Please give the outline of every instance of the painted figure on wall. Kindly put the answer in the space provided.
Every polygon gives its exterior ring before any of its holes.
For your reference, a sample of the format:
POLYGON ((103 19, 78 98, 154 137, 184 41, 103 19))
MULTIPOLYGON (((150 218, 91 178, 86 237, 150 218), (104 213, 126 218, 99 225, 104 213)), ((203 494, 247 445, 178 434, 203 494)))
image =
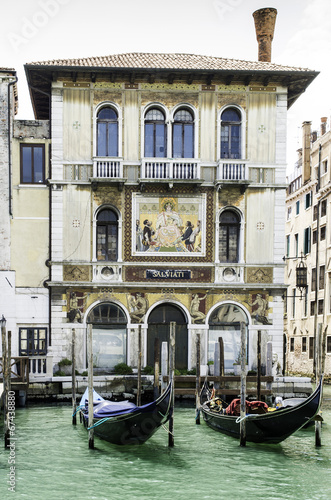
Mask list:
POLYGON ((132 295, 128 294, 127 297, 128 306, 131 319, 134 322, 142 322, 148 308, 148 300, 140 293, 136 293, 136 295, 132 295))
POLYGON ((200 302, 204 300, 206 298, 207 294, 200 298, 198 294, 193 294, 190 308, 191 320, 192 318, 192 323, 199 321, 203 321, 205 319, 206 315, 206 314, 199 310, 200 306, 200 302))
POLYGON ((83 314, 82 314, 85 306, 86 300, 89 294, 84 294, 81 292, 70 292, 69 303, 69 310, 67 314, 68 320, 70 322, 77 322, 81 323, 82 321, 83 314))
POLYGON ((133 212, 136 221, 135 230, 135 244, 133 248, 138 252, 156 252, 165 254, 170 252, 192 254, 201 253, 204 245, 203 234, 201 222, 205 216, 205 195, 198 195, 194 197, 168 197, 142 196, 135 194, 134 199, 133 212), (141 236, 141 228, 143 227, 141 236))
POLYGON ((252 294, 252 302, 247 304, 252 307, 252 317, 258 325, 259 324, 264 324, 266 325, 271 324, 268 319, 268 301, 265 296, 260 293, 255 294, 257 295, 252 294))

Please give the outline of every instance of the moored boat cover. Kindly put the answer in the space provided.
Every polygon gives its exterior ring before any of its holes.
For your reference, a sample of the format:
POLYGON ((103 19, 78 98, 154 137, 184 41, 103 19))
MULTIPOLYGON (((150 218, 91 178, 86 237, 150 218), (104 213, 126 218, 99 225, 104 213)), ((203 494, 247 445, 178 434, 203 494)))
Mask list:
POLYGON ((136 409, 137 407, 135 404, 128 401, 118 402, 114 402, 103 400, 99 405, 95 406, 93 412, 94 418, 105 418, 118 415, 125 413, 129 413, 136 409))

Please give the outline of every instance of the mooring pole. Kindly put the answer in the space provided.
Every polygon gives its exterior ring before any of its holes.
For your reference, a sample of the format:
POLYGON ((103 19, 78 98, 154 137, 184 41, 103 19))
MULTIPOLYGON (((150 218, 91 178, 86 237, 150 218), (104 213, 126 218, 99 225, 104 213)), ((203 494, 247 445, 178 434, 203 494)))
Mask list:
MULTIPOLYGON (((318 384, 320 380, 322 373, 322 356, 321 349, 322 327, 322 323, 318 323, 317 334, 315 338, 316 342, 316 346, 315 350, 316 356, 316 384, 318 384)), ((321 421, 317 420, 315 422, 315 445, 320 448, 321 445, 321 421)), ((316 271, 317 273, 317 268, 316 271)))
POLYGON ((76 377, 75 356, 75 351, 76 335, 76 331, 74 327, 72 330, 72 425, 76 425, 77 421, 76 416, 76 377))
POLYGON ((160 364, 160 340, 159 338, 155 338, 154 343, 154 400, 158 398, 159 396, 159 384, 160 364))
POLYGON ((141 325, 139 325, 138 330, 138 360, 137 381, 137 395, 136 402, 137 406, 141 406, 141 361, 142 355, 141 351, 142 347, 141 332, 141 325))
POLYGON ((201 346, 200 338, 200 334, 197 334, 196 337, 196 424, 200 426, 200 396, 199 398, 200 392, 200 344, 201 346))
POLYGON ((174 382, 175 358, 175 338, 176 322, 170 322, 170 331, 169 354, 169 381, 172 382, 173 386, 171 405, 171 415, 169 421, 169 437, 168 446, 173 448, 174 444, 174 437, 173 433, 174 423, 174 395, 175 391, 174 382))
POLYGON ((3 383, 3 400, 4 422, 4 447, 9 449, 10 443, 9 425, 8 402, 8 388, 9 384, 8 375, 7 347, 7 343, 6 320, 2 314, 1 324, 2 346, 2 361, 3 383))
POLYGON ((241 334, 241 355, 240 353, 241 359, 241 396, 240 419, 240 446, 246 446, 246 389, 246 327, 245 323, 241 322, 240 326, 241 334))
POLYGON ((162 342, 161 349, 161 392, 162 394, 165 390, 167 385, 164 378, 168 377, 168 343, 166 342, 162 342))
POLYGON ((261 399, 261 330, 258 330, 257 339, 257 400, 260 401, 261 399))
POLYGON ((92 428, 93 424, 93 360, 92 337, 92 324, 88 324, 87 346, 88 362, 88 427, 90 428, 88 432, 88 438, 89 448, 92 449, 94 448, 94 429, 92 428))

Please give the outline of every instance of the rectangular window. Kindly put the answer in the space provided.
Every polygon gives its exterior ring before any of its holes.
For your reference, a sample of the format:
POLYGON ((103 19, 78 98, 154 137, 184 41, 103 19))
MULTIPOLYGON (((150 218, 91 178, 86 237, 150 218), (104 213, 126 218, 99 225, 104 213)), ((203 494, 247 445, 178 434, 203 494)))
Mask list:
POLYGON ((309 337, 309 359, 313 359, 314 357, 314 337, 309 337))
POLYGON ((47 347, 47 328, 19 328, 19 356, 27 356, 46 355, 47 347))
POLYGON ((325 216, 327 211, 327 200, 323 200, 321 203, 321 217, 325 216))
POLYGON ((302 337, 302 352, 307 352, 307 337, 302 337))
POLYGON ((313 236, 312 240, 313 239, 312 243, 315 244, 316 244, 317 240, 317 230, 313 230, 313 236))
POLYGON ((292 297, 292 317, 295 318, 295 307, 296 303, 295 305, 296 297, 296 290, 294 287, 292 297))
POLYGON ((299 199, 296 203, 296 215, 299 215, 300 209, 300 203, 299 199))
POLYGON ((313 219, 314 221, 317 220, 318 212, 318 205, 315 205, 313 208, 313 219))
POLYGON ((312 191, 310 191, 310 192, 306 194, 305 199, 305 209, 308 209, 312 204, 312 191))
POLYGON ((287 212, 287 220, 290 220, 291 219, 292 207, 288 207, 287 212))
POLYGON ((324 311, 324 301, 325 300, 321 299, 319 300, 318 301, 318 315, 322 315, 324 311))
POLYGON ((325 277, 325 266, 323 265, 324 266, 320 266, 319 283, 319 289, 324 289, 325 277))
POLYGON ((294 341, 295 341, 294 337, 291 337, 290 340, 290 352, 294 352, 294 341))
POLYGON ((297 234, 295 234, 295 257, 298 257, 299 249, 299 245, 298 247, 299 241, 299 235, 297 234))
POLYGON ((24 183, 33 184, 40 184, 45 183, 45 144, 20 144, 20 163, 21 175, 20 182, 24 184, 24 183))
POLYGON ((331 336, 327 336, 326 343, 326 351, 327 353, 331 353, 331 336))
POLYGON ((310 227, 306 227, 304 231, 304 253, 305 255, 309 253, 310 253, 311 245, 311 229, 310 227))
POLYGON ((328 160, 326 160, 322 162, 322 170, 321 175, 323 175, 327 173, 328 169, 328 160))
POLYGON ((287 235, 286 238, 286 256, 289 257, 290 255, 290 235, 287 235))
POLYGON ((320 239, 321 241, 325 240, 326 236, 326 226, 322 226, 324 227, 321 227, 320 232, 320 239))
POLYGON ((311 301, 310 304, 310 316, 314 316, 315 312, 315 301, 311 301))
POLYGON ((311 283, 311 290, 312 292, 316 291, 316 268, 314 268, 312 269, 311 280, 312 280, 311 283))
POLYGON ((305 290, 304 307, 304 316, 308 316, 308 285, 307 288, 305 290))

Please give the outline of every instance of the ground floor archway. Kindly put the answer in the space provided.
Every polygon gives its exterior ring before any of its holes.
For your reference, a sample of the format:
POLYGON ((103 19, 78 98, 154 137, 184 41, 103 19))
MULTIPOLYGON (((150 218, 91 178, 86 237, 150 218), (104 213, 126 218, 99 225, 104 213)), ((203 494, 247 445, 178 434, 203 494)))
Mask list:
POLYGON ((161 348, 162 342, 169 342, 170 328, 170 322, 176 322, 175 353, 175 365, 176 369, 181 370, 187 369, 188 363, 188 333, 186 317, 180 308, 171 304, 161 304, 152 311, 148 319, 147 344, 147 365, 154 366, 154 343, 156 338, 159 338, 161 348))

